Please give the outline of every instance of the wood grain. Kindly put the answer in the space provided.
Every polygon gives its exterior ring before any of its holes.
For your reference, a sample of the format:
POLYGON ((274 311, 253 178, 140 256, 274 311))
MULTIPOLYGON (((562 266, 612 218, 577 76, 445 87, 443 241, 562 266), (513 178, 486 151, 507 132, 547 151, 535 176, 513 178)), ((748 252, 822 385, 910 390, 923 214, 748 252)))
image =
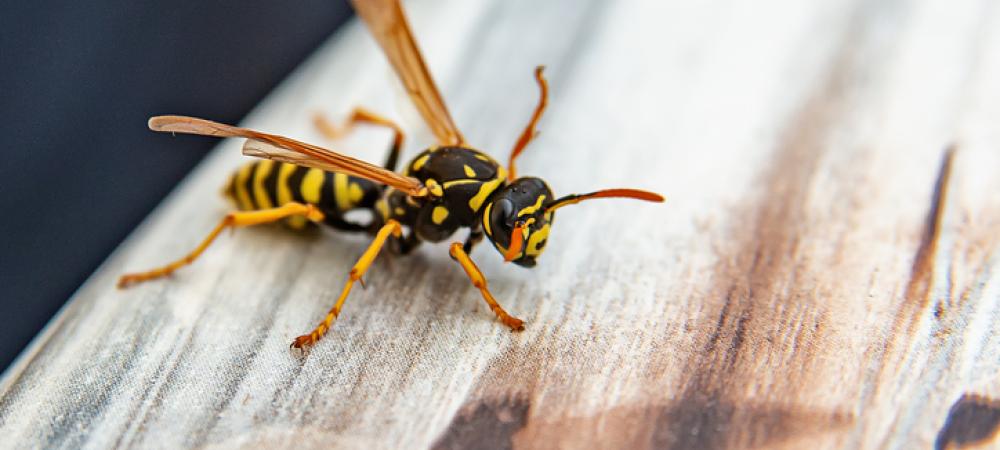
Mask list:
MULTIPOLYGON (((546 253, 531 272, 508 266, 485 245, 473 253, 505 308, 528 322, 525 332, 513 334, 497 323, 443 246, 427 246, 412 257, 380 259, 327 337, 302 358, 287 350, 290 340, 311 328, 335 299, 350 267, 366 245, 364 237, 319 233, 299 237, 277 226, 237 231, 173 278, 120 291, 113 288, 118 274, 163 262, 193 247, 227 209, 217 190, 240 160, 239 141, 224 141, 88 281, 0 380, 0 433, 4 447, 275 448, 954 448, 999 446, 1000 349, 1000 8, 987 0, 691 2, 513 1, 454 2, 408 1, 413 27, 457 123, 470 143, 503 159, 535 105, 534 65, 546 64, 553 94, 538 138, 518 161, 521 173, 545 177, 558 194, 625 185, 663 192, 668 203, 598 202, 562 210, 546 253)), ((404 120, 410 132, 407 155, 432 142, 365 30, 355 23, 334 37, 250 115, 243 125, 323 144, 309 118, 315 110, 338 115, 359 104, 404 120)), ((336 145, 367 161, 381 161, 389 136, 365 129, 336 145)))

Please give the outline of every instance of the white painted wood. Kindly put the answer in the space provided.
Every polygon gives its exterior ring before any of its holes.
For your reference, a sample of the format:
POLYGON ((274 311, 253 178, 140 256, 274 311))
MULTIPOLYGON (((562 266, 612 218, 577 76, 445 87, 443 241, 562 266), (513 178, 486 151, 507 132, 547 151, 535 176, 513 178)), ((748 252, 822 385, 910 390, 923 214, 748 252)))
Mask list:
MULTIPOLYGON (((241 159, 238 140, 225 141, 102 266, 0 380, 0 446, 16 448, 194 447, 395 448, 401 447, 908 448, 956 445, 996 445, 1000 351, 1000 10, 989 1, 621 1, 408 1, 417 37, 457 121, 471 143, 503 159, 529 116, 537 94, 531 70, 546 63, 553 93, 539 136, 518 163, 522 173, 545 177, 558 194, 626 185, 666 193, 666 205, 606 201, 561 210, 546 253, 533 271, 508 266, 485 244, 473 253, 505 308, 528 322, 526 331, 514 335, 498 324, 442 246, 426 246, 409 258, 379 259, 367 279, 369 288, 353 292, 335 328, 304 358, 289 352, 288 343, 317 323, 335 298, 367 239, 330 233, 298 237, 279 227, 238 230, 173 278, 119 291, 113 285, 120 273, 157 265, 192 248, 227 210, 217 190, 241 159)), ((341 142, 325 143, 308 119, 315 110, 341 115, 358 103, 401 119, 410 131, 407 155, 432 142, 370 38, 356 22, 330 40, 246 119, 245 125, 320 143, 372 161, 381 161, 388 136, 368 129, 341 142)), ((151 134, 150 139, 199 139, 151 134)))

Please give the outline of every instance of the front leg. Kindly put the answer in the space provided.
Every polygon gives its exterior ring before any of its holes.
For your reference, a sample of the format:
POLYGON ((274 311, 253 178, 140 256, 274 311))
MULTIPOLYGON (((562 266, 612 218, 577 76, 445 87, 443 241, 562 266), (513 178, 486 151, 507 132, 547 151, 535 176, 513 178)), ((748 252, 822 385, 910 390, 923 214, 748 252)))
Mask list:
POLYGON ((463 245, 463 249, 466 254, 471 253, 474 246, 481 242, 484 236, 482 229, 477 227, 471 230, 469 235, 463 245))
POLYGON ((469 257, 463 248, 463 244, 456 242, 451 245, 449 253, 463 268, 473 285, 479 289, 484 299, 500 321, 504 324, 511 328, 512 331, 522 331, 524 328, 523 321, 508 314, 498 303, 489 291, 487 287, 487 282, 481 271, 469 257))

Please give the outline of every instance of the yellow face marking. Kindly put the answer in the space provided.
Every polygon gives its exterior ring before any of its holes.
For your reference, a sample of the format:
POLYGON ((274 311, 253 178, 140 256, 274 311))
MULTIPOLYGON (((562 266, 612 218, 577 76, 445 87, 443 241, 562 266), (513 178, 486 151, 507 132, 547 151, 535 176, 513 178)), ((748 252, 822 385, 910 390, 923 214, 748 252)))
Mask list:
POLYGON ((254 174, 253 183, 253 191, 256 202, 259 209, 269 209, 273 207, 270 197, 266 191, 263 184, 264 180, 270 173, 275 162, 271 160, 263 160, 260 161, 254 174))
POLYGON ((546 197, 545 195, 541 195, 533 206, 527 207, 518 212, 518 217, 536 212, 542 205, 543 202, 546 197))
POLYGON ((467 165, 463 165, 464 172, 468 177, 473 178, 477 175, 475 172, 471 167, 467 165))
POLYGON ((488 203, 484 212, 483 219, 482 221, 487 235, 492 236, 493 234, 491 228, 490 219, 490 215, 493 203, 491 202, 489 205, 488 203))
POLYGON ((528 256, 537 256, 542 252, 543 248, 538 247, 539 243, 547 238, 550 230, 550 224, 546 223, 541 229, 530 234, 525 251, 528 256))
POLYGON ((246 182, 251 174, 254 164, 250 163, 241 167, 237 173, 235 182, 237 206, 242 210, 250 210, 254 208, 250 198, 249 194, 246 189, 246 182))
POLYGON ((302 181, 300 188, 300 192, 303 198, 307 203, 316 204, 318 203, 320 199, 322 186, 324 179, 324 172, 318 169, 308 169, 308 170, 302 181))
POLYGON ((343 212, 351 209, 352 205, 349 198, 348 185, 348 177, 346 174, 338 173, 334 173, 333 193, 338 210, 343 212))
POLYGON ((443 223, 447 219, 449 212, 446 207, 440 206, 436 206, 432 212, 432 220, 435 224, 439 225, 443 223))
POLYGON ((401 207, 395 207, 394 210, 395 215, 400 217, 404 215, 405 215, 405 209, 401 207))
POLYGON ((442 186, 434 179, 428 179, 425 184, 427 188, 431 195, 438 197, 440 197, 444 194, 442 186))
POLYGON ((427 161, 430 157, 430 153, 427 154, 423 156, 422 156, 415 160, 411 166, 413 171, 419 171, 427 161))
POLYGON ((363 190, 359 184, 355 183, 350 183, 349 188, 349 198, 352 204, 356 205, 360 203, 364 195, 363 190))
POLYGON ((483 203, 491 193, 495 191, 503 182, 506 178, 506 171, 503 167, 499 167, 496 175, 494 179, 486 182, 483 182, 478 193, 474 197, 469 200, 470 209, 474 212, 478 211, 481 208, 483 203))

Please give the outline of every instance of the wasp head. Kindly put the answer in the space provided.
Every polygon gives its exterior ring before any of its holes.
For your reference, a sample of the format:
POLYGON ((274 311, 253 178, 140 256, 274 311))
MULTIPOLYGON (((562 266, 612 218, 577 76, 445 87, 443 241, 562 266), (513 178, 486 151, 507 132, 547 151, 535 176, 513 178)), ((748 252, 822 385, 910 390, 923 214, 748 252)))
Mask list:
POLYGON ((484 208, 482 220, 487 237, 506 260, 524 267, 533 267, 536 263, 536 259, 545 248, 554 213, 546 210, 546 205, 553 200, 551 190, 542 179, 531 177, 524 177, 515 180, 500 190, 484 208))

